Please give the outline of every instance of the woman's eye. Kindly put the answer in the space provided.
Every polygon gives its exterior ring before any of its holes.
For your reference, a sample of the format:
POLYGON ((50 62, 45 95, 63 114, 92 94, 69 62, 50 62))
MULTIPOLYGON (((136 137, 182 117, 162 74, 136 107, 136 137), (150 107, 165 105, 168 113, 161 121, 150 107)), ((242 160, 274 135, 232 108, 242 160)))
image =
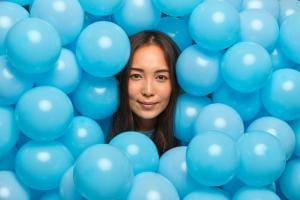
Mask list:
POLYGON ((137 74, 131 74, 130 77, 132 79, 140 79, 141 77, 141 75, 137 74))
POLYGON ((163 75, 158 75, 157 78, 158 80, 163 81, 167 80, 169 78, 167 76, 163 75))

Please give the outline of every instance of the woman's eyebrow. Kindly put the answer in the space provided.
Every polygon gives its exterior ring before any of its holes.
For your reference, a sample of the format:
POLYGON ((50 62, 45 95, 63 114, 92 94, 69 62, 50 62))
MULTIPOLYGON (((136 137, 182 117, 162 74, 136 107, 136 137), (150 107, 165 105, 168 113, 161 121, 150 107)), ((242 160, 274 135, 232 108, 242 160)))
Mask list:
POLYGON ((144 72, 144 70, 139 68, 132 67, 131 66, 130 71, 134 70, 137 71, 144 72))

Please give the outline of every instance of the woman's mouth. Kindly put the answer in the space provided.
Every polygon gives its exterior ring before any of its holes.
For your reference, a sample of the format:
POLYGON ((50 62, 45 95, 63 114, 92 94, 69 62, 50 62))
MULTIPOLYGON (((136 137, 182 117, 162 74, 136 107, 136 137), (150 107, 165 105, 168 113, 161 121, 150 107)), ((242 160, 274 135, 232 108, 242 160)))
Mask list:
POLYGON ((146 110, 150 110, 154 108, 156 106, 157 102, 139 102, 141 101, 138 102, 142 108, 146 110))

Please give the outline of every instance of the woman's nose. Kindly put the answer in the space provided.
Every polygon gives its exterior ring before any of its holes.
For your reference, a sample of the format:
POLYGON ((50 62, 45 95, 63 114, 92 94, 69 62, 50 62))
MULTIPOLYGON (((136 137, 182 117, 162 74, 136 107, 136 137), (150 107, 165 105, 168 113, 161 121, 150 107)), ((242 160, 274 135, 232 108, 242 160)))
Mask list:
POLYGON ((142 91, 142 95, 148 97, 153 96, 154 94, 154 86, 152 81, 150 80, 146 80, 144 84, 143 83, 142 91))

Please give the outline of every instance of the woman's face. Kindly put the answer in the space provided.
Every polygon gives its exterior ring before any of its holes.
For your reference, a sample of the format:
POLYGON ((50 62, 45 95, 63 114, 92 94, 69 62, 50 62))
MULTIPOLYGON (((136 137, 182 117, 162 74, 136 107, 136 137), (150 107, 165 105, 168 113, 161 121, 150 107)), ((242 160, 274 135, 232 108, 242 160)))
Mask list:
POLYGON ((162 50, 159 46, 155 45, 148 45, 139 48, 135 51, 129 71, 128 89, 129 99, 129 104, 131 109, 141 121, 147 122, 152 123, 156 118, 168 105, 171 93, 171 87, 170 72, 162 50))

